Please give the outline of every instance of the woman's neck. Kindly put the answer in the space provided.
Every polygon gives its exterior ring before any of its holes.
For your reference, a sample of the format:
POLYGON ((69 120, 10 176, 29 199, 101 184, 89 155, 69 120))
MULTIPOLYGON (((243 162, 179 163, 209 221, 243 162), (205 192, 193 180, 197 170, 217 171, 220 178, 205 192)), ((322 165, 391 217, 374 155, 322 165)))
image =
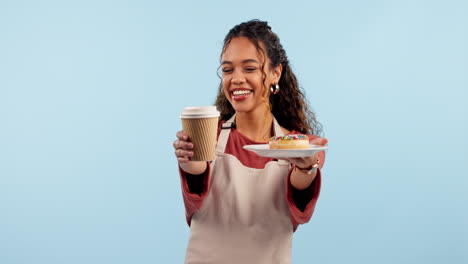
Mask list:
POLYGON ((258 113, 244 112, 240 112, 236 113, 236 119, 235 121, 236 125, 236 129, 245 136, 250 139, 257 142, 267 142, 272 136, 272 129, 273 117, 270 111, 264 111, 264 113, 256 112, 258 113))

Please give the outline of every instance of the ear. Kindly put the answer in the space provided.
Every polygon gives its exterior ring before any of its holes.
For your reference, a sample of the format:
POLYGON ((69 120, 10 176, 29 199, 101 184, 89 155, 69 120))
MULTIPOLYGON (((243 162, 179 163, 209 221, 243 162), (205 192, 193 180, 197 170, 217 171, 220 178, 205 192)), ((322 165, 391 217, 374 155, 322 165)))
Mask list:
POLYGON ((280 79, 282 72, 282 64, 279 64, 279 65, 272 69, 272 82, 274 83, 278 83, 280 79))

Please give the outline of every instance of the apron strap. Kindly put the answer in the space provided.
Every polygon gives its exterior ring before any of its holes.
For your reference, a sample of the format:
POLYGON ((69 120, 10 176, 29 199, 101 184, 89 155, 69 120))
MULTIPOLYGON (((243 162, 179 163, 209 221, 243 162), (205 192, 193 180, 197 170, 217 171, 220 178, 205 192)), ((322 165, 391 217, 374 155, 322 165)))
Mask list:
POLYGON ((222 127, 218 140, 216 148, 216 152, 223 153, 225 152, 225 150, 231 129, 233 125, 235 118, 235 113, 229 120, 222 125, 222 127))
MULTIPOLYGON (((223 153, 225 152, 225 150, 229 136, 235 120, 235 113, 228 121, 223 124, 222 123, 222 128, 219 136, 216 148, 216 152, 223 153)), ((273 117, 274 132, 275 136, 283 136, 284 134, 279 124, 274 116, 273 117)))
POLYGON ((275 117, 273 115, 274 131, 275 136, 284 136, 283 130, 281 128, 275 117))

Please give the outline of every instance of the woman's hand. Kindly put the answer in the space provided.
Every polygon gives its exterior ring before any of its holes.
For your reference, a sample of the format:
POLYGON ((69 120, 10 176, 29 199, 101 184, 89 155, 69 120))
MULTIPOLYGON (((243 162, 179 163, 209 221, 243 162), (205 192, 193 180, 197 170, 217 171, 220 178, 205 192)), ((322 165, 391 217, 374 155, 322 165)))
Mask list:
MULTIPOLYGON (((295 165, 299 168, 308 168, 316 164, 321 162, 319 158, 319 153, 315 153, 313 156, 300 158, 283 158, 283 160, 287 161, 295 165)), ((325 138, 316 138, 314 139, 309 141, 310 144, 323 146, 327 144, 328 140, 325 138)))
POLYGON ((206 171, 207 167, 207 163, 203 161, 191 161, 190 158, 194 156, 194 146, 192 142, 190 142, 188 135, 183 131, 179 131, 176 135, 177 139, 173 142, 173 146, 175 150, 175 155, 177 158, 180 167, 187 173, 195 175, 202 174, 206 171))
POLYGON ((173 142, 173 146, 175 150, 175 156, 176 156, 179 163, 188 163, 190 160, 190 156, 191 158, 194 154, 193 149, 194 148, 193 143, 190 142, 186 133, 182 131, 178 131, 176 135, 177 139, 173 142))
MULTIPOLYGON (((317 173, 315 172, 311 174, 308 174, 303 171, 295 169, 292 173, 290 180, 293 187, 299 190, 303 190, 310 186, 314 179, 317 173)), ((309 157, 299 158, 283 158, 283 160, 287 161, 296 166, 296 168, 302 169, 306 169, 311 167, 316 164, 320 165, 324 161, 319 158, 324 156, 319 152, 309 157)), ((313 145, 318 145, 323 146, 327 144, 328 140, 325 138, 317 138, 309 141, 309 143, 313 145)))

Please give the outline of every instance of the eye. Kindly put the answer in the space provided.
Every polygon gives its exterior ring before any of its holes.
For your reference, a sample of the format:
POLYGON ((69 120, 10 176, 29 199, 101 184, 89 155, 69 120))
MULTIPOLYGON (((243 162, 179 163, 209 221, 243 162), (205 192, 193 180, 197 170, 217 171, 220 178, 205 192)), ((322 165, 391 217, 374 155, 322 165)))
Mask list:
POLYGON ((231 73, 232 72, 232 68, 223 68, 222 71, 224 73, 231 73))
POLYGON ((246 66, 245 71, 250 72, 252 72, 256 70, 258 68, 254 67, 247 67, 246 66))

